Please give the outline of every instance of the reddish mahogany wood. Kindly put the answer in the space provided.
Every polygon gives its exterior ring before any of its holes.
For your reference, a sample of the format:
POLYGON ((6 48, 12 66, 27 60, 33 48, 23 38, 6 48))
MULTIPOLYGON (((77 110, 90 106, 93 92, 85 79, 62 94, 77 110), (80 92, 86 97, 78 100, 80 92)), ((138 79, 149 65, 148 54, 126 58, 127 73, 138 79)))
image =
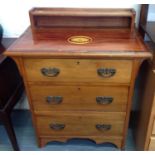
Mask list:
POLYGON ((107 16, 105 17, 113 16, 117 16, 132 17, 135 12, 133 9, 111 9, 107 8, 109 9, 97 8, 98 9, 92 8, 33 8, 30 10, 30 14, 35 15, 53 16, 75 16, 73 17, 78 16, 92 16, 90 17, 95 16, 95 17, 98 16, 107 16))
MULTIPOLYGON (((9 56, 47 56, 66 58, 70 57, 71 58, 75 57, 92 58, 96 57, 97 58, 107 58, 111 57, 118 58, 150 58, 151 56, 150 52, 148 50, 144 44, 141 38, 136 31, 132 32, 132 34, 129 30, 125 29, 89 29, 85 30, 78 28, 80 29, 66 29, 60 28, 62 29, 54 29, 50 30, 50 33, 46 33, 46 37, 41 40, 35 41, 33 40, 31 30, 29 29, 11 46, 10 47, 5 54, 9 56), (92 42, 84 45, 75 45, 71 44, 66 40, 71 36, 75 36, 73 35, 87 36, 91 37, 93 40, 92 42)), ((42 34, 43 33, 39 33, 40 37, 41 39, 42 34)))
POLYGON ((42 28, 45 32, 47 27, 49 28, 56 27, 71 27, 69 28, 76 27, 81 27, 85 28, 92 27, 102 27, 100 28, 107 27, 125 27, 131 29, 132 31, 134 27, 135 15, 135 11, 132 9, 106 9, 78 8, 33 8, 29 13, 30 17, 32 30, 33 32, 34 38, 37 38, 36 35, 42 28))

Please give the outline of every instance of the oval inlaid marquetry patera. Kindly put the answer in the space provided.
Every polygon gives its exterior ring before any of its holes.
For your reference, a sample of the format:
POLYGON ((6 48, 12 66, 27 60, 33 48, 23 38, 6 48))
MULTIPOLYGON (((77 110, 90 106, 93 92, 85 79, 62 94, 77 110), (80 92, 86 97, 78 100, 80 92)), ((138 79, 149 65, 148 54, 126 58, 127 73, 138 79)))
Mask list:
POLYGON ((91 42, 92 42, 92 38, 88 36, 72 36, 70 37, 69 37, 67 41, 72 44, 87 44, 91 42))

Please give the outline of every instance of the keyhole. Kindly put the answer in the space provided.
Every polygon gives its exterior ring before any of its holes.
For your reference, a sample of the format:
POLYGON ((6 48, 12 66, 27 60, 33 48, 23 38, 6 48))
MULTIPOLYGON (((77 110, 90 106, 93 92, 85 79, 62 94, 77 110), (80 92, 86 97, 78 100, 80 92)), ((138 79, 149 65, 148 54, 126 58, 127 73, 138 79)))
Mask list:
POLYGON ((80 63, 79 61, 76 62, 78 66, 80 63))
POLYGON ((78 90, 81 90, 79 87, 78 90))

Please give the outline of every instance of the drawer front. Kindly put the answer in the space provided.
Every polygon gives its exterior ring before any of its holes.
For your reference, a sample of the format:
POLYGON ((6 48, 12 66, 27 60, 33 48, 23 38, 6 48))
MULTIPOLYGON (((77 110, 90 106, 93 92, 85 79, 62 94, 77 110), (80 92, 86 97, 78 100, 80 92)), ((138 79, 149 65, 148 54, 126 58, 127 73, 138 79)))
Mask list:
POLYGON ((151 137, 150 139, 149 150, 151 151, 155 151, 155 137, 151 137))
POLYGON ((29 81, 43 81, 64 82, 94 82, 98 83, 102 82, 119 83, 129 83, 131 78, 132 65, 132 61, 126 60, 87 60, 79 59, 81 60, 75 59, 24 59, 25 68, 28 82, 29 81))
POLYGON ((128 87, 123 86, 121 87, 112 86, 110 87, 106 86, 102 87, 80 86, 58 86, 34 85, 30 85, 30 89, 32 101, 34 106, 34 110, 38 111, 42 111, 63 110, 90 110, 111 111, 116 111, 121 112, 126 111, 127 102, 128 98, 128 87))
POLYGON ((125 117, 125 113, 107 113, 109 112, 101 113, 92 113, 88 112, 80 113, 76 112, 71 113, 67 112, 68 113, 62 112, 52 112, 50 116, 37 116, 36 118, 38 131, 40 135, 52 135, 71 135, 75 136, 79 135, 88 136, 88 135, 95 136, 102 136, 106 135, 113 136, 122 136, 123 132, 124 123, 125 117))

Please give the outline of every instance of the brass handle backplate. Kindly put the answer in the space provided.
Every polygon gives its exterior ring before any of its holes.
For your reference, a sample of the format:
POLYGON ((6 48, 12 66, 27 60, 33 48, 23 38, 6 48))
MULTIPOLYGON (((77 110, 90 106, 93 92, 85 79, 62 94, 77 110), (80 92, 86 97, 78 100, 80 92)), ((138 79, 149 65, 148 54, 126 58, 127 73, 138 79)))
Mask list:
POLYGON ((47 96, 46 98, 46 102, 50 104, 59 104, 63 101, 63 97, 61 96, 47 96))
POLYGON ((42 67, 41 72, 44 76, 51 77, 56 77, 60 72, 61 71, 57 68, 43 68, 42 67))
POLYGON ((107 104, 111 104, 113 101, 113 97, 107 97, 101 96, 97 96, 96 99, 97 104, 101 104, 102 105, 107 104))
POLYGON ((98 75, 104 78, 109 78, 115 75, 116 73, 116 69, 112 68, 99 68, 97 71, 98 75))
POLYGON ((100 130, 101 131, 106 131, 111 130, 112 125, 108 124, 96 124, 96 129, 100 130))
POLYGON ((65 128, 65 124, 52 123, 48 126, 52 129, 55 130, 63 130, 65 128))

